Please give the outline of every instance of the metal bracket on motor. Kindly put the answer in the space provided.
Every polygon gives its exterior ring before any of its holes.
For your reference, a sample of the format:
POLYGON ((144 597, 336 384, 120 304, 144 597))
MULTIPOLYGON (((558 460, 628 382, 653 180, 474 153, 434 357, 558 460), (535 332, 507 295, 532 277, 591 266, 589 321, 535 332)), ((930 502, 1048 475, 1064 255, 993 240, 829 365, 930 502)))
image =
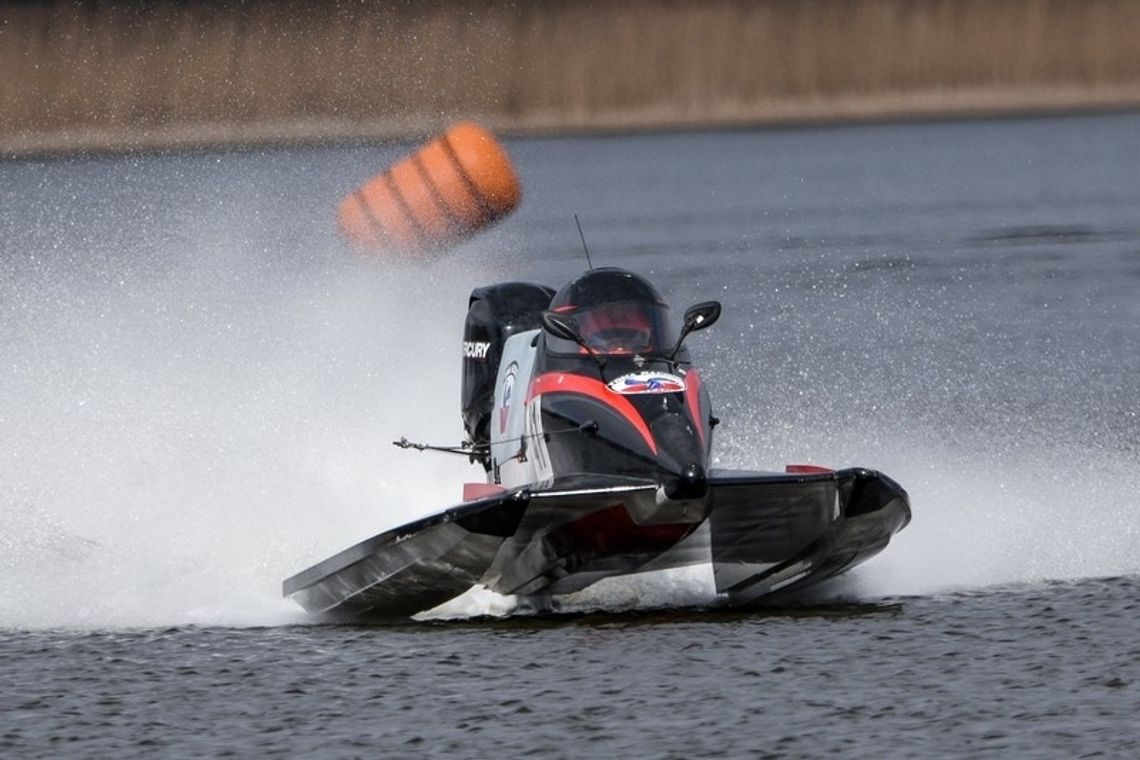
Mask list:
POLYGON ((478 445, 470 441, 465 441, 458 446, 441 446, 411 442, 406 437, 402 437, 397 441, 392 441, 393 445, 402 449, 410 449, 420 451, 428 451, 455 454, 469 457, 473 461, 483 461, 489 457, 489 444, 478 445))
MULTIPOLYGON (((458 446, 442 446, 413 442, 402 436, 398 441, 392 441, 393 445, 399 448, 420 451, 430 451, 468 456, 472 462, 479 462, 489 467, 491 452, 491 445, 487 443, 477 444, 471 441, 465 441, 458 446)), ((541 437, 548 442, 552 435, 578 434, 590 437, 597 435, 599 427, 595 420, 587 420, 578 427, 549 433, 537 433, 525 435, 497 442, 502 443, 518 442, 520 447, 517 453, 507 459, 516 459, 520 462, 527 462, 527 439, 541 437)))

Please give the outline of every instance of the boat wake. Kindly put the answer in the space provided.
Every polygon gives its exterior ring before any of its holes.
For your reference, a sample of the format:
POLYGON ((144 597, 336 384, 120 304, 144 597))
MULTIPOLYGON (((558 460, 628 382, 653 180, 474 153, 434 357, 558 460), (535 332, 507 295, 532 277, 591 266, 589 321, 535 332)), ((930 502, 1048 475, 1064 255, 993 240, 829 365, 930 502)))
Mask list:
POLYGON ((97 272, 39 270, 1 284, 0 302, 10 306, 0 347, 0 366, 11 367, 0 428, 0 455, 6 473, 0 488, 0 518, 5 526, 0 562, 0 627, 15 628, 198 625, 279 625, 307 620, 299 608, 281 598, 280 579, 342 546, 455 500, 470 466, 462 460, 396 452, 390 442, 410 430, 434 440, 458 439, 458 401, 458 332, 470 283, 450 270, 404 272, 334 255, 315 267, 249 261, 220 243, 200 248, 181 265, 106 278, 97 272))
MULTIPOLYGON (((7 473, 0 491, 3 537, 0 626, 11 629, 69 627, 92 628, 180 625, 264 626, 305 622, 305 614, 280 596, 280 579, 356 541, 457 501, 461 481, 478 479, 482 471, 462 460, 398 451, 390 443, 409 431, 426 440, 459 442, 458 334, 469 288, 502 277, 502 272, 463 271, 443 265, 403 272, 331 255, 316 268, 240 260, 219 243, 175 266, 117 274, 29 272, 2 285, 7 334, 0 349, 0 365, 11 368, 0 436, 0 457, 7 473)), ((910 492, 915 520, 889 549, 835 587, 842 598, 866 599, 1033 581, 1140 573, 1140 513, 1131 507, 1140 482, 1134 453, 1115 445, 1080 447, 1012 433, 1009 426, 962 432, 947 413, 944 427, 916 428, 901 416, 889 427, 876 414, 814 415, 797 403, 761 408, 730 394, 719 410, 718 467, 775 467, 805 461, 834 466, 857 462, 892 473, 910 492)), ((699 567, 603 582, 566 600, 566 610, 711 605, 715 601, 710 570, 699 567)), ((428 616, 445 617, 508 613, 514 600, 475 590, 428 616)))

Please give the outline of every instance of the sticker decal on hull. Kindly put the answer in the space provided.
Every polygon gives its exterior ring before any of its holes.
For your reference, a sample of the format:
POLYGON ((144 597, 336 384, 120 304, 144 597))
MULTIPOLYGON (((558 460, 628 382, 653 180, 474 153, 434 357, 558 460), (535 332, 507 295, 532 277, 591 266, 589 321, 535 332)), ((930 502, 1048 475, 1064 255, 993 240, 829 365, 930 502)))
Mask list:
POLYGON ((685 382, 682 378, 672 374, 659 372, 637 372, 624 375, 609 382, 608 386, 610 390, 623 395, 653 394, 683 392, 686 388, 685 382))
POLYGON ((501 393, 502 405, 499 411, 499 430, 500 434, 505 434, 507 430, 510 410, 513 399, 513 392, 518 371, 518 362, 512 362, 508 367, 506 371, 501 393))

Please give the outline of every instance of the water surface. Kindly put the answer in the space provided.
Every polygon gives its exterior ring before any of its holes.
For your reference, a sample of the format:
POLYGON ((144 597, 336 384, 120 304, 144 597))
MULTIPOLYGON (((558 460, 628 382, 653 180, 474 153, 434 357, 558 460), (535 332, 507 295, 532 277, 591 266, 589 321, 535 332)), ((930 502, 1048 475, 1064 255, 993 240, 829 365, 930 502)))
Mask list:
POLYGON ((526 193, 518 214, 447 256, 410 266, 349 256, 336 238, 331 215, 339 196, 407 149, 401 146, 0 163, 0 514, 7 525, 0 552, 0 652, 5 672, 0 749, 10 756, 140 754, 404 754, 703 755, 860 753, 1132 756, 1137 752, 1140 650, 1137 626, 1140 351, 1140 117, 1120 116, 510 142, 526 193), (476 593, 457 601, 440 620, 385 628, 315 625, 278 593, 281 579, 367 536, 456 501, 461 480, 479 476, 464 463, 393 449, 397 437, 458 443, 458 350, 468 290, 504 278, 559 284, 584 268, 572 214, 581 215, 595 264, 628 266, 653 278, 676 308, 714 297, 726 306, 721 322, 691 339, 721 419, 715 455, 720 466, 778 468, 788 461, 878 467, 911 492, 915 520, 885 552, 798 611, 715 611, 711 577, 700 569, 605 583, 571 600, 563 619, 506 618, 512 600, 476 593))

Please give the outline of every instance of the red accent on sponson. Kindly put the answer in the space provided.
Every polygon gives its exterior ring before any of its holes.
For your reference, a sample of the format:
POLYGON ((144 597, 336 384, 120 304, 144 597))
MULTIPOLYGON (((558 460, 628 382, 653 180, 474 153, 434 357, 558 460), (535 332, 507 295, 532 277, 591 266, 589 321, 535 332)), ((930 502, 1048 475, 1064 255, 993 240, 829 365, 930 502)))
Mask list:
POLYGON ((470 482, 463 484, 463 492, 462 501, 468 502, 495 495, 504 492, 506 489, 498 485, 488 483, 470 482))
POLYGON ((834 469, 822 466, 809 464, 787 464, 784 471, 789 474, 823 474, 836 472, 834 469))

